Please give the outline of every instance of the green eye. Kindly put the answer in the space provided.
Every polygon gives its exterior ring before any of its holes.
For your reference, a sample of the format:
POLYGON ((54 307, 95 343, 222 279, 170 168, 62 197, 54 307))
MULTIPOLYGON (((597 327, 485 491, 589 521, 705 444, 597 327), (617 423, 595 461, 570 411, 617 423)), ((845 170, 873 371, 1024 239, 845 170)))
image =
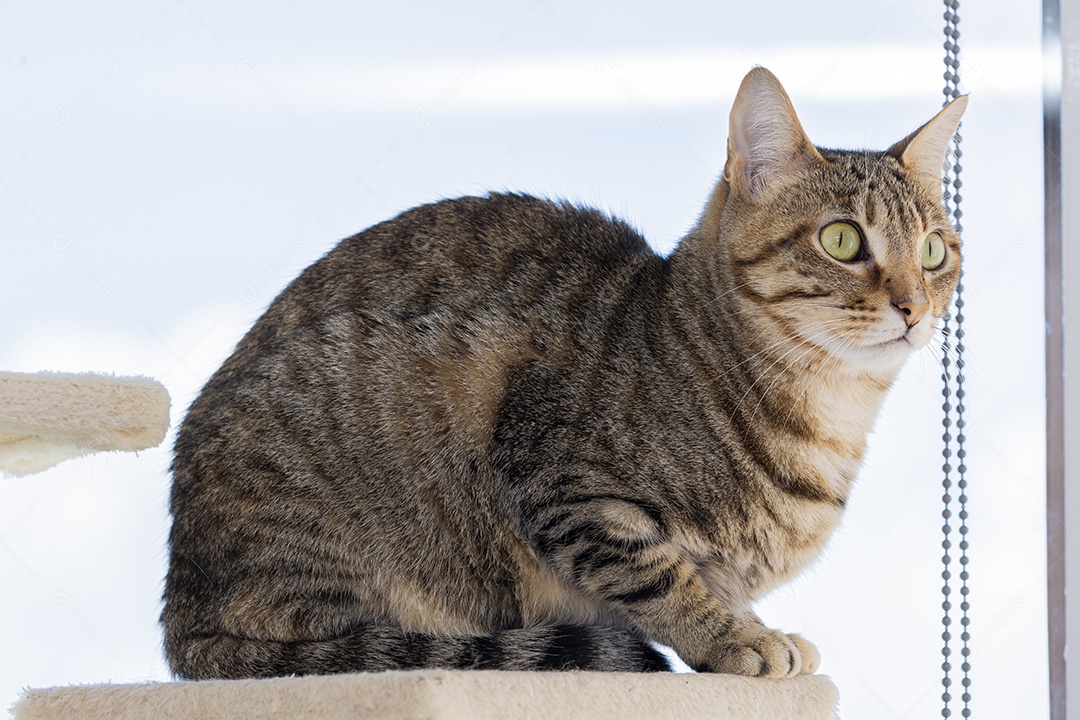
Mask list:
POLYGON ((834 222, 823 228, 820 234, 820 242, 829 255, 838 260, 846 262, 852 261, 860 257, 862 246, 862 238, 859 229, 853 224, 846 222, 834 222))
POLYGON ((924 241, 921 256, 921 263, 923 268, 927 270, 934 270, 938 268, 943 264, 945 257, 945 245, 943 239, 939 233, 933 232, 928 235, 924 241))

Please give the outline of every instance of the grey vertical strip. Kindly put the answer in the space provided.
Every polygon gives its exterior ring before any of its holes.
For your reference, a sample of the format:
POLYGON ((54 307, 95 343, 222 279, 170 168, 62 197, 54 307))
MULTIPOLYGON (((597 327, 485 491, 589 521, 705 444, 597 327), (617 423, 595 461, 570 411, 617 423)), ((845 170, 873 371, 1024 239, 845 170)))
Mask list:
POLYGON ((1065 511, 1064 380, 1063 250, 1062 243, 1061 82, 1062 69, 1060 0, 1043 0, 1043 85, 1044 195, 1046 346, 1047 530, 1049 674, 1050 720, 1067 720, 1065 511))

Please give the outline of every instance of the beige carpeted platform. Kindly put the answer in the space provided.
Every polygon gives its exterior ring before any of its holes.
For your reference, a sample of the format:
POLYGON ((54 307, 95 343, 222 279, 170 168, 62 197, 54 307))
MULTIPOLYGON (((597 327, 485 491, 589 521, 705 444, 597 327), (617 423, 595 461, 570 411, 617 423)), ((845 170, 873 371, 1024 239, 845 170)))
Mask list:
POLYGON ((26 691, 12 710, 15 720, 239 720, 445 720, 526 719, 537 720, 633 720, 637 718, 743 720, 833 720, 839 692, 827 676, 813 675, 781 680, 765 680, 723 675, 549 672, 445 671, 422 671, 230 681, 212 681, 70 687, 26 691))
POLYGON ((23 475, 38 472, 69 458, 100 451, 134 451, 153 447, 162 442, 169 424, 170 398, 164 386, 151 379, 139 377, 119 377, 101 374, 27 373, 0 372, 0 473, 23 475))

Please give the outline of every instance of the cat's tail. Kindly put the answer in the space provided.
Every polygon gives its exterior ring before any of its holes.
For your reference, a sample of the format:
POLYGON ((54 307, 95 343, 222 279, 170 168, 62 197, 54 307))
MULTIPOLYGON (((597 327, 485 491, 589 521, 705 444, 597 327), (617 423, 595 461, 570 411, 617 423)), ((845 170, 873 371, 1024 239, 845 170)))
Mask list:
POLYGON ((408 632, 396 628, 368 626, 346 636, 324 640, 285 642, 250 639, 226 634, 166 642, 166 653, 175 674, 190 679, 267 677, 430 668, 512 670, 577 670, 642 672, 671 670, 666 657, 644 640, 628 631, 602 627, 565 625, 503 630, 483 636, 439 636, 408 632))

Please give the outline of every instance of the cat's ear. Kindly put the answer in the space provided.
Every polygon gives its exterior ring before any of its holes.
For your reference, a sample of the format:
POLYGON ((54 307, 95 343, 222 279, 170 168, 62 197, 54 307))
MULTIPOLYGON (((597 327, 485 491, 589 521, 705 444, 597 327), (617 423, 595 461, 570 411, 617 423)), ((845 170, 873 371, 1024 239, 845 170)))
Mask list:
POLYGON ((967 105, 967 96, 956 97, 931 120, 914 132, 894 145, 887 152, 922 179, 940 187, 942 180, 942 170, 949 144, 955 135, 967 105))
POLYGON ((730 116, 727 161, 725 167, 725 177, 735 192, 745 200, 752 202, 759 200, 776 187, 780 181, 811 163, 823 159, 805 134, 787 94, 777 78, 764 67, 756 67, 745 76, 735 99, 730 116))

